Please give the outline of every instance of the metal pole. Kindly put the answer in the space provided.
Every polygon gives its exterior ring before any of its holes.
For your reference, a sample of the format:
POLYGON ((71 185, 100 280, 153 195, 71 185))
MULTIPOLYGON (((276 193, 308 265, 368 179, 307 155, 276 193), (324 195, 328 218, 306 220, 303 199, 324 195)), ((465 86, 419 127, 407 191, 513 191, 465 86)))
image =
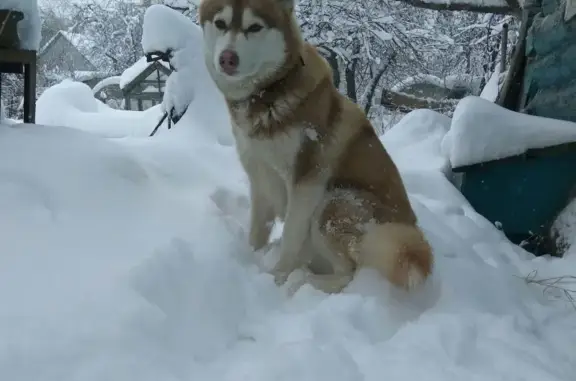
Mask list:
POLYGON ((501 73, 503 73, 506 69, 507 50, 508 38, 508 25, 506 22, 502 27, 501 49, 500 74, 501 73))

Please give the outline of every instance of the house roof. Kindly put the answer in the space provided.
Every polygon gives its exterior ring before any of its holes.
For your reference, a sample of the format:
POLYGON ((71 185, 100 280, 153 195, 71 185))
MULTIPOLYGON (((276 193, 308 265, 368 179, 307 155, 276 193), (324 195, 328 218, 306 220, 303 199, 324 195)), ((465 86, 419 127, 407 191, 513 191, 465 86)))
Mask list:
POLYGON ((58 38, 63 38, 65 39, 78 50, 78 52, 84 56, 84 58, 94 66, 96 67, 99 65, 96 65, 97 60, 94 54, 96 43, 88 37, 82 34, 76 33, 60 30, 49 40, 42 46, 39 52, 39 56, 42 56, 45 52, 49 50, 52 45, 56 42, 58 38))

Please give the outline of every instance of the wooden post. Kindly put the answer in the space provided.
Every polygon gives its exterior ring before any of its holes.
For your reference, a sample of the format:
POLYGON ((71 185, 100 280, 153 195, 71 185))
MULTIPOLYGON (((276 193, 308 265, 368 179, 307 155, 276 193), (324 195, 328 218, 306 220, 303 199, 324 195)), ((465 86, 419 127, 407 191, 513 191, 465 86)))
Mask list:
POLYGON ((500 74, 501 73, 503 73, 506 69, 507 64, 506 60, 507 56, 508 32, 508 25, 506 22, 502 27, 501 49, 500 74))
POLYGON ((522 12, 522 18, 520 31, 515 49, 512 57, 510 66, 501 90, 496 101, 497 104, 510 110, 515 111, 519 110, 520 106, 520 96, 522 92, 524 71, 526 60, 525 52, 526 46, 526 39, 529 28, 532 22, 533 16, 528 10, 524 9, 522 12))
POLYGON ((36 103, 36 61, 28 63, 24 65, 24 123, 35 123, 35 119, 36 109, 35 105, 36 103))

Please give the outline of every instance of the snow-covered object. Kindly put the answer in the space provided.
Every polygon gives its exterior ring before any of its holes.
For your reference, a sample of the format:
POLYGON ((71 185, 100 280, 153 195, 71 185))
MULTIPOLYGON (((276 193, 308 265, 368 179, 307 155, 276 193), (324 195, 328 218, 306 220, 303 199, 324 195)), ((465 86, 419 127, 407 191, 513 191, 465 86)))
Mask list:
POLYGON ((511 111, 479 97, 469 96, 460 101, 454 112, 451 128, 442 143, 442 151, 448 156, 453 167, 465 166, 508 157, 525 153, 529 149, 543 148, 565 143, 576 141, 576 123, 528 115, 511 111))
MULTIPOLYGON (((204 131, 223 145, 233 145, 230 121, 225 105, 223 97, 215 85, 209 74, 204 62, 202 29, 190 19, 178 12, 163 5, 154 5, 147 9, 144 20, 143 49, 148 52, 173 50, 171 63, 175 69, 167 79, 162 105, 163 111, 174 110, 177 115, 181 115, 186 111, 182 119, 192 118, 202 126, 209 126, 210 131, 204 131), (157 33, 158 30, 170 31, 166 33, 157 33), (225 111, 213 112, 214 108, 225 111)), ((189 121, 182 124, 193 124, 189 121)))
MULTIPOLYGON (((343 294, 327 295, 306 287, 287 300, 270 276, 259 271, 259 256, 248 248, 249 188, 234 147, 224 147, 207 134, 214 126, 204 125, 190 113, 170 133, 148 138, 107 139, 87 133, 88 115, 97 120, 99 113, 77 113, 77 108, 96 110, 86 99, 73 106, 74 98, 91 92, 78 88, 68 93, 67 102, 54 103, 52 113, 74 115, 78 118, 73 128, 29 125, 0 130, 0 380, 116 381, 281 380, 316 381, 374 381, 378 380, 479 381, 491 380, 573 381, 576 370, 576 326, 573 307, 542 297, 542 286, 528 285, 520 278, 537 269, 539 278, 576 273, 576 262, 570 259, 536 259, 506 241, 498 230, 472 210, 464 198, 429 161, 439 162, 437 146, 425 136, 427 130, 440 137, 444 118, 428 115, 438 127, 425 126, 425 112, 410 117, 422 124, 411 130, 396 129, 385 141, 397 161, 421 225, 429 238, 436 256, 434 277, 424 290, 410 295, 396 291, 369 270, 361 271, 343 294), (401 153, 430 150, 413 156, 409 171, 401 153)), ((131 112, 132 121, 120 118, 100 122, 122 126, 127 134, 142 127, 141 112, 131 112)), ((205 104, 204 114, 226 114, 222 106, 205 104)))
POLYGON ((113 109, 94 97, 94 93, 90 87, 83 83, 70 80, 65 80, 60 83, 45 90, 37 101, 37 111, 36 122, 40 124, 73 127, 107 137, 142 136, 148 136, 161 116, 160 105, 150 108, 142 112, 113 109))
POLYGON ((492 102, 495 102, 498 96, 500 87, 500 68, 498 65, 495 70, 486 84, 481 93, 480 96, 482 98, 492 102))
MULTIPOLYGON (((150 66, 154 64, 153 62, 147 62, 146 57, 142 57, 130 67, 125 70, 120 77, 119 84, 120 88, 122 89, 150 66)), ((163 61, 157 61, 163 64, 167 68, 169 68, 169 64, 163 61)))
POLYGON ((96 84, 92 89, 93 94, 96 94, 105 87, 114 85, 118 85, 119 87, 121 80, 121 76, 112 76, 110 77, 104 78, 104 79, 96 84))
POLYGON ((428 74, 420 74, 420 75, 408 77, 397 83, 391 87, 391 90, 397 92, 401 92, 408 87, 418 84, 428 84, 451 90, 462 88, 466 89, 476 95, 480 90, 480 85, 482 81, 482 77, 465 74, 453 75, 449 75, 444 78, 440 78, 436 76, 428 74))
POLYGON ((39 48, 41 37, 41 21, 39 13, 37 0, 0 0, 0 9, 6 9, 23 12, 25 18, 18 23, 18 33, 21 44, 21 48, 31 50, 39 50, 39 48))
POLYGON ((450 128, 451 121, 449 117, 434 111, 426 109, 419 109, 410 112, 403 117, 401 121, 385 132, 381 139, 390 154, 394 156, 397 164, 401 165, 406 171, 412 169, 443 172, 447 175, 451 175, 451 169, 450 164, 447 158, 440 153, 440 143, 450 128))
POLYGON ((576 197, 565 208, 558 216, 554 222, 551 229, 555 236, 557 246, 564 250, 564 256, 572 255, 576 260, 576 197))
POLYGON ((194 25, 190 19, 181 13, 164 5, 157 4, 149 7, 146 11, 144 17, 144 23, 142 39, 142 46, 145 53, 156 52, 156 51, 165 52, 169 50, 179 50, 184 48, 190 44, 194 45, 197 44, 202 45, 202 38, 197 36, 195 33, 190 31, 190 25, 194 25))

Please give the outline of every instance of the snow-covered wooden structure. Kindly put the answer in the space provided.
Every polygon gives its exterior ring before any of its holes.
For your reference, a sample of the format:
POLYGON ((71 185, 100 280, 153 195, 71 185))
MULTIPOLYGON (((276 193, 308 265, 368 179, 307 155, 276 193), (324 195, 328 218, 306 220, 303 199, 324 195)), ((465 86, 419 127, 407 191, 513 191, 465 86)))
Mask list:
POLYGON ((1 79, 2 73, 22 74, 24 78, 24 92, 23 96, 24 110, 24 114, 23 118, 25 123, 33 123, 35 119, 36 87, 36 71, 37 66, 36 51, 39 40, 39 25, 34 22, 37 18, 38 11, 35 1, 16 3, 10 3, 9 0, 6 4, 6 9, 0 9, 0 95, 1 93, 1 79), (23 30, 22 26, 28 26, 23 30))
POLYGON ((124 97, 121 89, 120 88, 121 76, 112 76, 104 79, 95 85, 92 89, 95 98, 101 101, 111 107, 115 109, 121 109, 124 102, 124 97))
POLYGON ((525 4, 527 15, 527 26, 525 46, 525 62, 518 102, 523 112, 534 115, 576 122, 576 3, 572 1, 543 0, 533 1, 525 4))
POLYGON ((565 208, 576 200, 576 122, 576 80, 576 0, 525 0, 520 3, 515 0, 401 0, 416 6, 440 10, 464 10, 491 13, 509 13, 521 18, 520 35, 502 87, 494 104, 480 99, 465 99, 455 110, 450 134, 442 149, 449 151, 453 171, 460 174, 460 189, 472 206, 491 222, 501 227, 510 240, 536 254, 562 255, 562 248, 557 244, 552 229, 555 221, 565 208))
POLYGON ((123 72, 119 84, 121 90, 124 96, 124 106, 125 110, 142 111, 161 103, 163 98, 167 79, 171 72, 169 64, 161 61, 156 61, 148 62, 146 57, 143 57, 132 66, 123 72))
POLYGON ((389 109, 393 109, 403 112, 409 112, 418 109, 430 109, 441 112, 445 112, 453 110, 458 101, 468 95, 476 95, 480 94, 480 85, 482 78, 468 75, 458 75, 448 76, 442 79, 432 75, 420 75, 412 77, 406 78, 389 89, 383 89, 381 95, 380 103, 389 109))
POLYGON ((460 102, 455 110, 450 131, 443 143, 443 150, 449 156, 453 172, 460 174, 460 190, 474 208, 487 219, 501 228, 510 240, 536 254, 557 254, 555 243, 550 234, 550 229, 556 218, 575 196, 576 182, 576 123, 533 116, 506 109, 487 100, 475 97, 469 97, 460 102))

